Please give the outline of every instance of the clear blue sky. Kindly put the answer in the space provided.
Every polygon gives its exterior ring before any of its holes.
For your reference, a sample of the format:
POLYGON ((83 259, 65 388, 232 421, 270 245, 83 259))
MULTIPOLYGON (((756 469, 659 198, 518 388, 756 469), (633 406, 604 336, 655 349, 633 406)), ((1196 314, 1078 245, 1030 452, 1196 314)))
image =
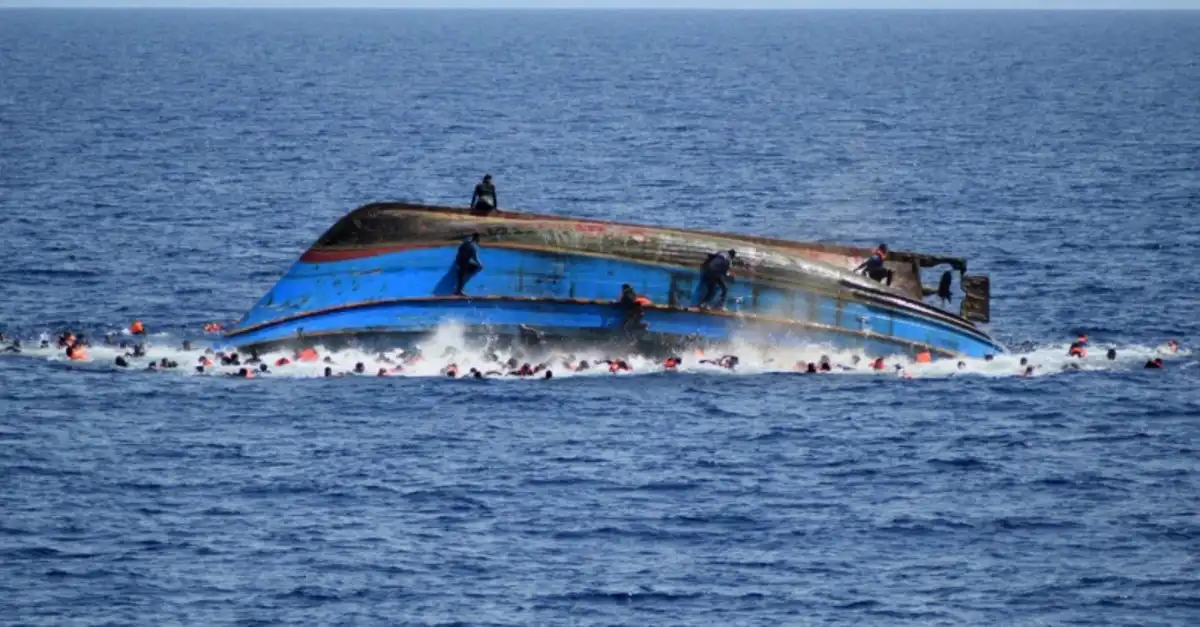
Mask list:
POLYGON ((711 8, 806 9, 857 8, 896 9, 1200 9, 1200 0, 249 0, 0 0, 0 7, 254 7, 377 7, 400 8, 711 8))

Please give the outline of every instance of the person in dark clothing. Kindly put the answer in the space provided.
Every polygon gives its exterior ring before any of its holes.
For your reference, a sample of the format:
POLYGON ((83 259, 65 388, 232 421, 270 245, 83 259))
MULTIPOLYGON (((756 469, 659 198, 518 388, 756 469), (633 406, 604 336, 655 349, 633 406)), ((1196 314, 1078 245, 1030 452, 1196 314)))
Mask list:
POLYGON ((465 296, 463 290, 467 281, 478 272, 482 270, 483 266, 479 259, 479 234, 475 233, 464 240, 458 249, 456 257, 457 277, 455 296, 465 296))
POLYGON ((625 311, 625 318, 622 325, 622 329, 627 332, 643 331, 647 329, 648 325, 642 321, 644 316, 644 303, 646 299, 638 296, 630 284, 623 284, 621 297, 617 303, 617 307, 625 311))
POLYGON ((724 308, 728 290, 726 280, 730 275, 730 271, 733 261, 736 257, 736 250, 729 250, 710 254, 701 268, 701 286, 704 290, 699 304, 700 308, 707 308, 719 289, 720 295, 717 306, 718 310, 724 308))
POLYGON ((471 207, 472 211, 489 212, 498 209, 496 190, 492 182, 492 178, 490 174, 485 174, 481 182, 475 186, 471 202, 471 207))
POLYGON ((858 266, 855 270, 856 273, 861 273, 878 282, 882 282, 889 286, 892 284, 893 272, 885 267, 885 263, 888 253, 888 249, 887 245, 881 243, 868 259, 858 266))

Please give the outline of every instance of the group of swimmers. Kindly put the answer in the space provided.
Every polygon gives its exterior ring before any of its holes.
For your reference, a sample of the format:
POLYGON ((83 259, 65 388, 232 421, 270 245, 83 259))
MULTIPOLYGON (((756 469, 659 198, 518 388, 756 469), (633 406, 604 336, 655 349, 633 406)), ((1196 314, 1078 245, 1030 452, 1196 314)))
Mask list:
MULTIPOLYGON (((1070 344, 1067 355, 1078 359, 1085 359, 1088 353, 1089 339, 1086 334, 1080 334, 1075 341, 1070 344)), ((1148 359, 1144 365, 1144 369, 1160 369, 1164 367, 1165 363, 1161 357, 1154 357, 1148 359)), ((1180 347, 1176 340, 1172 339, 1166 342, 1163 348, 1167 353, 1172 354, 1178 353, 1180 347)), ((1115 361, 1117 357, 1117 352, 1115 348, 1109 348, 1106 353, 1106 360, 1115 361)), ((1078 364, 1068 362, 1063 369, 1079 369, 1078 364)))
MULTIPOLYGON (((470 368, 464 373, 453 360, 439 372, 448 378, 533 377, 551 379, 555 375, 550 363, 557 362, 562 370, 575 373, 606 370, 613 374, 632 372, 634 368, 627 359, 615 358, 588 360, 569 355, 534 364, 513 357, 505 361, 492 351, 485 355, 487 363, 483 368, 470 368)), ((271 368, 254 349, 244 356, 235 351, 223 352, 208 348, 198 358, 194 368, 197 373, 206 373, 218 366, 239 369, 228 376, 248 378, 271 372, 271 368)), ((297 348, 290 355, 273 360, 273 368, 282 369, 296 363, 324 363, 323 376, 328 377, 367 374, 366 364, 359 362, 350 372, 334 373, 335 361, 329 356, 320 356, 315 348, 297 348)), ((419 348, 401 352, 393 358, 385 354, 378 355, 375 360, 385 365, 374 373, 381 377, 407 373, 426 358, 419 348)), ((130 368, 132 359, 146 358, 146 345, 141 341, 122 340, 112 333, 104 336, 104 344, 124 351, 113 360, 118 368, 130 368)), ((861 356, 852 356, 848 364, 834 364, 827 354, 815 362, 797 361, 790 370, 805 374, 858 370, 863 360, 861 356)), ((869 360, 867 369, 881 373, 889 371, 906 378, 913 376, 907 366, 932 363, 934 355, 928 350, 921 350, 910 360, 888 365, 882 357, 869 360)), ((72 361, 88 360, 88 339, 69 330, 58 334, 53 343, 72 361)), ((737 355, 706 356, 702 349, 696 348, 695 363, 736 371, 741 361, 737 355)), ((1069 346, 1067 355, 1081 361, 1088 356, 1089 338, 1081 333, 1069 346)), ((150 361, 144 368, 150 371, 165 371, 179 368, 179 364, 168 357, 150 361)), ((653 366, 665 371, 675 371, 684 365, 683 357, 673 354, 653 366)), ((1018 375, 1030 378, 1040 366, 1030 363, 1028 357, 1021 357, 1018 375)), ((22 353, 21 340, 14 338, 10 340, 0 333, 0 342, 10 342, 2 351, 8 353, 22 353)), ((627 305, 640 307, 643 303, 628 286, 623 286, 623 299, 628 299, 627 305)), ((147 333, 142 321, 134 321, 128 329, 131 336, 140 337, 147 333)), ((1161 369, 1166 364, 1161 357, 1152 357, 1143 366, 1147 369, 1161 369)), ((1170 340, 1159 350, 1169 355, 1181 350, 1177 341, 1170 340)), ((442 360, 452 360, 458 351, 451 346, 441 356, 442 360)), ((1104 356, 1109 362, 1117 359, 1117 349, 1109 347, 1104 356)), ((1063 365, 1062 370, 1081 370, 1080 363, 1073 361, 1063 365)), ((193 351, 191 341, 183 341, 181 347, 185 351, 193 351)), ((39 346, 44 349, 51 348, 51 340, 42 339, 39 346)), ((956 370, 964 370, 967 363, 958 360, 956 370)), ((994 355, 985 355, 985 361, 994 361, 994 355)), ((204 329, 210 333, 210 324, 204 329)))

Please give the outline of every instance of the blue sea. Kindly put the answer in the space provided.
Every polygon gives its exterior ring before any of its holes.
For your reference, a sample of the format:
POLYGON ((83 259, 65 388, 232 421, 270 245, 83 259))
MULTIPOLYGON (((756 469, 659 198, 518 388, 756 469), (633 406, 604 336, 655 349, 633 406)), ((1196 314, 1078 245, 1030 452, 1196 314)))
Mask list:
MULTIPOLYGON (((1200 303, 1200 12, 608 12, 0 10, 0 331, 23 341, 25 352, 0 356, 0 625, 1200 625, 1200 303), (911 367, 911 377, 854 372, 795 377, 748 353, 738 373, 691 365, 671 375, 639 361, 632 374, 473 381, 435 376, 321 378, 297 366, 250 380, 192 372, 207 322, 237 320, 329 225, 354 206, 387 198, 464 205, 482 173, 494 174, 502 206, 570 215, 961 255, 992 281, 992 333, 1013 351, 993 361, 911 367), (175 372, 115 368, 113 349, 98 345, 84 363, 37 344, 68 328, 97 340, 137 319, 149 327, 149 358, 181 361, 175 372), (1067 359, 1066 346, 1082 332, 1092 341, 1087 359, 1067 359), (1021 356, 1037 365, 1035 377, 1017 377, 1021 356), (1161 355, 1163 370, 1141 367, 1161 355)), ((456 346, 455 330, 443 329, 430 346, 456 346)), ((372 355, 336 354, 339 371, 372 355)))

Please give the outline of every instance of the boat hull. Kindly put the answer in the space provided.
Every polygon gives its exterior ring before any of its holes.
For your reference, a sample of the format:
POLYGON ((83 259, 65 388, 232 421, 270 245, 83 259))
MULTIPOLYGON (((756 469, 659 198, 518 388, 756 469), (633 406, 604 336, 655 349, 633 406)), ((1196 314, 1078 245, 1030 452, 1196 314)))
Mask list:
MULTIPOLYGON (((906 297, 902 291, 876 288, 835 265, 799 258, 784 247, 686 235, 637 226, 641 241, 619 245, 600 239, 575 238, 576 224, 559 218, 532 224, 528 220, 418 209, 380 227, 353 212, 322 237, 226 335, 232 344, 244 346, 353 339, 358 336, 423 334, 446 324, 459 324, 468 335, 511 336, 530 329, 549 336, 597 340, 622 336, 625 313, 612 302, 625 282, 654 303, 645 308, 646 332, 639 339, 674 344, 689 339, 710 342, 738 341, 775 346, 823 345, 861 350, 868 355, 911 353, 927 349, 944 356, 979 356, 1004 350, 971 323, 906 297), (738 277, 730 282, 727 311, 698 310, 701 286, 696 266, 704 259, 700 251, 735 245, 751 262, 735 269, 738 277), (467 284, 468 298, 454 296, 457 240, 464 232, 485 232, 480 254, 484 269, 467 284)), ((594 238, 598 233, 589 227, 581 231, 594 238)))

